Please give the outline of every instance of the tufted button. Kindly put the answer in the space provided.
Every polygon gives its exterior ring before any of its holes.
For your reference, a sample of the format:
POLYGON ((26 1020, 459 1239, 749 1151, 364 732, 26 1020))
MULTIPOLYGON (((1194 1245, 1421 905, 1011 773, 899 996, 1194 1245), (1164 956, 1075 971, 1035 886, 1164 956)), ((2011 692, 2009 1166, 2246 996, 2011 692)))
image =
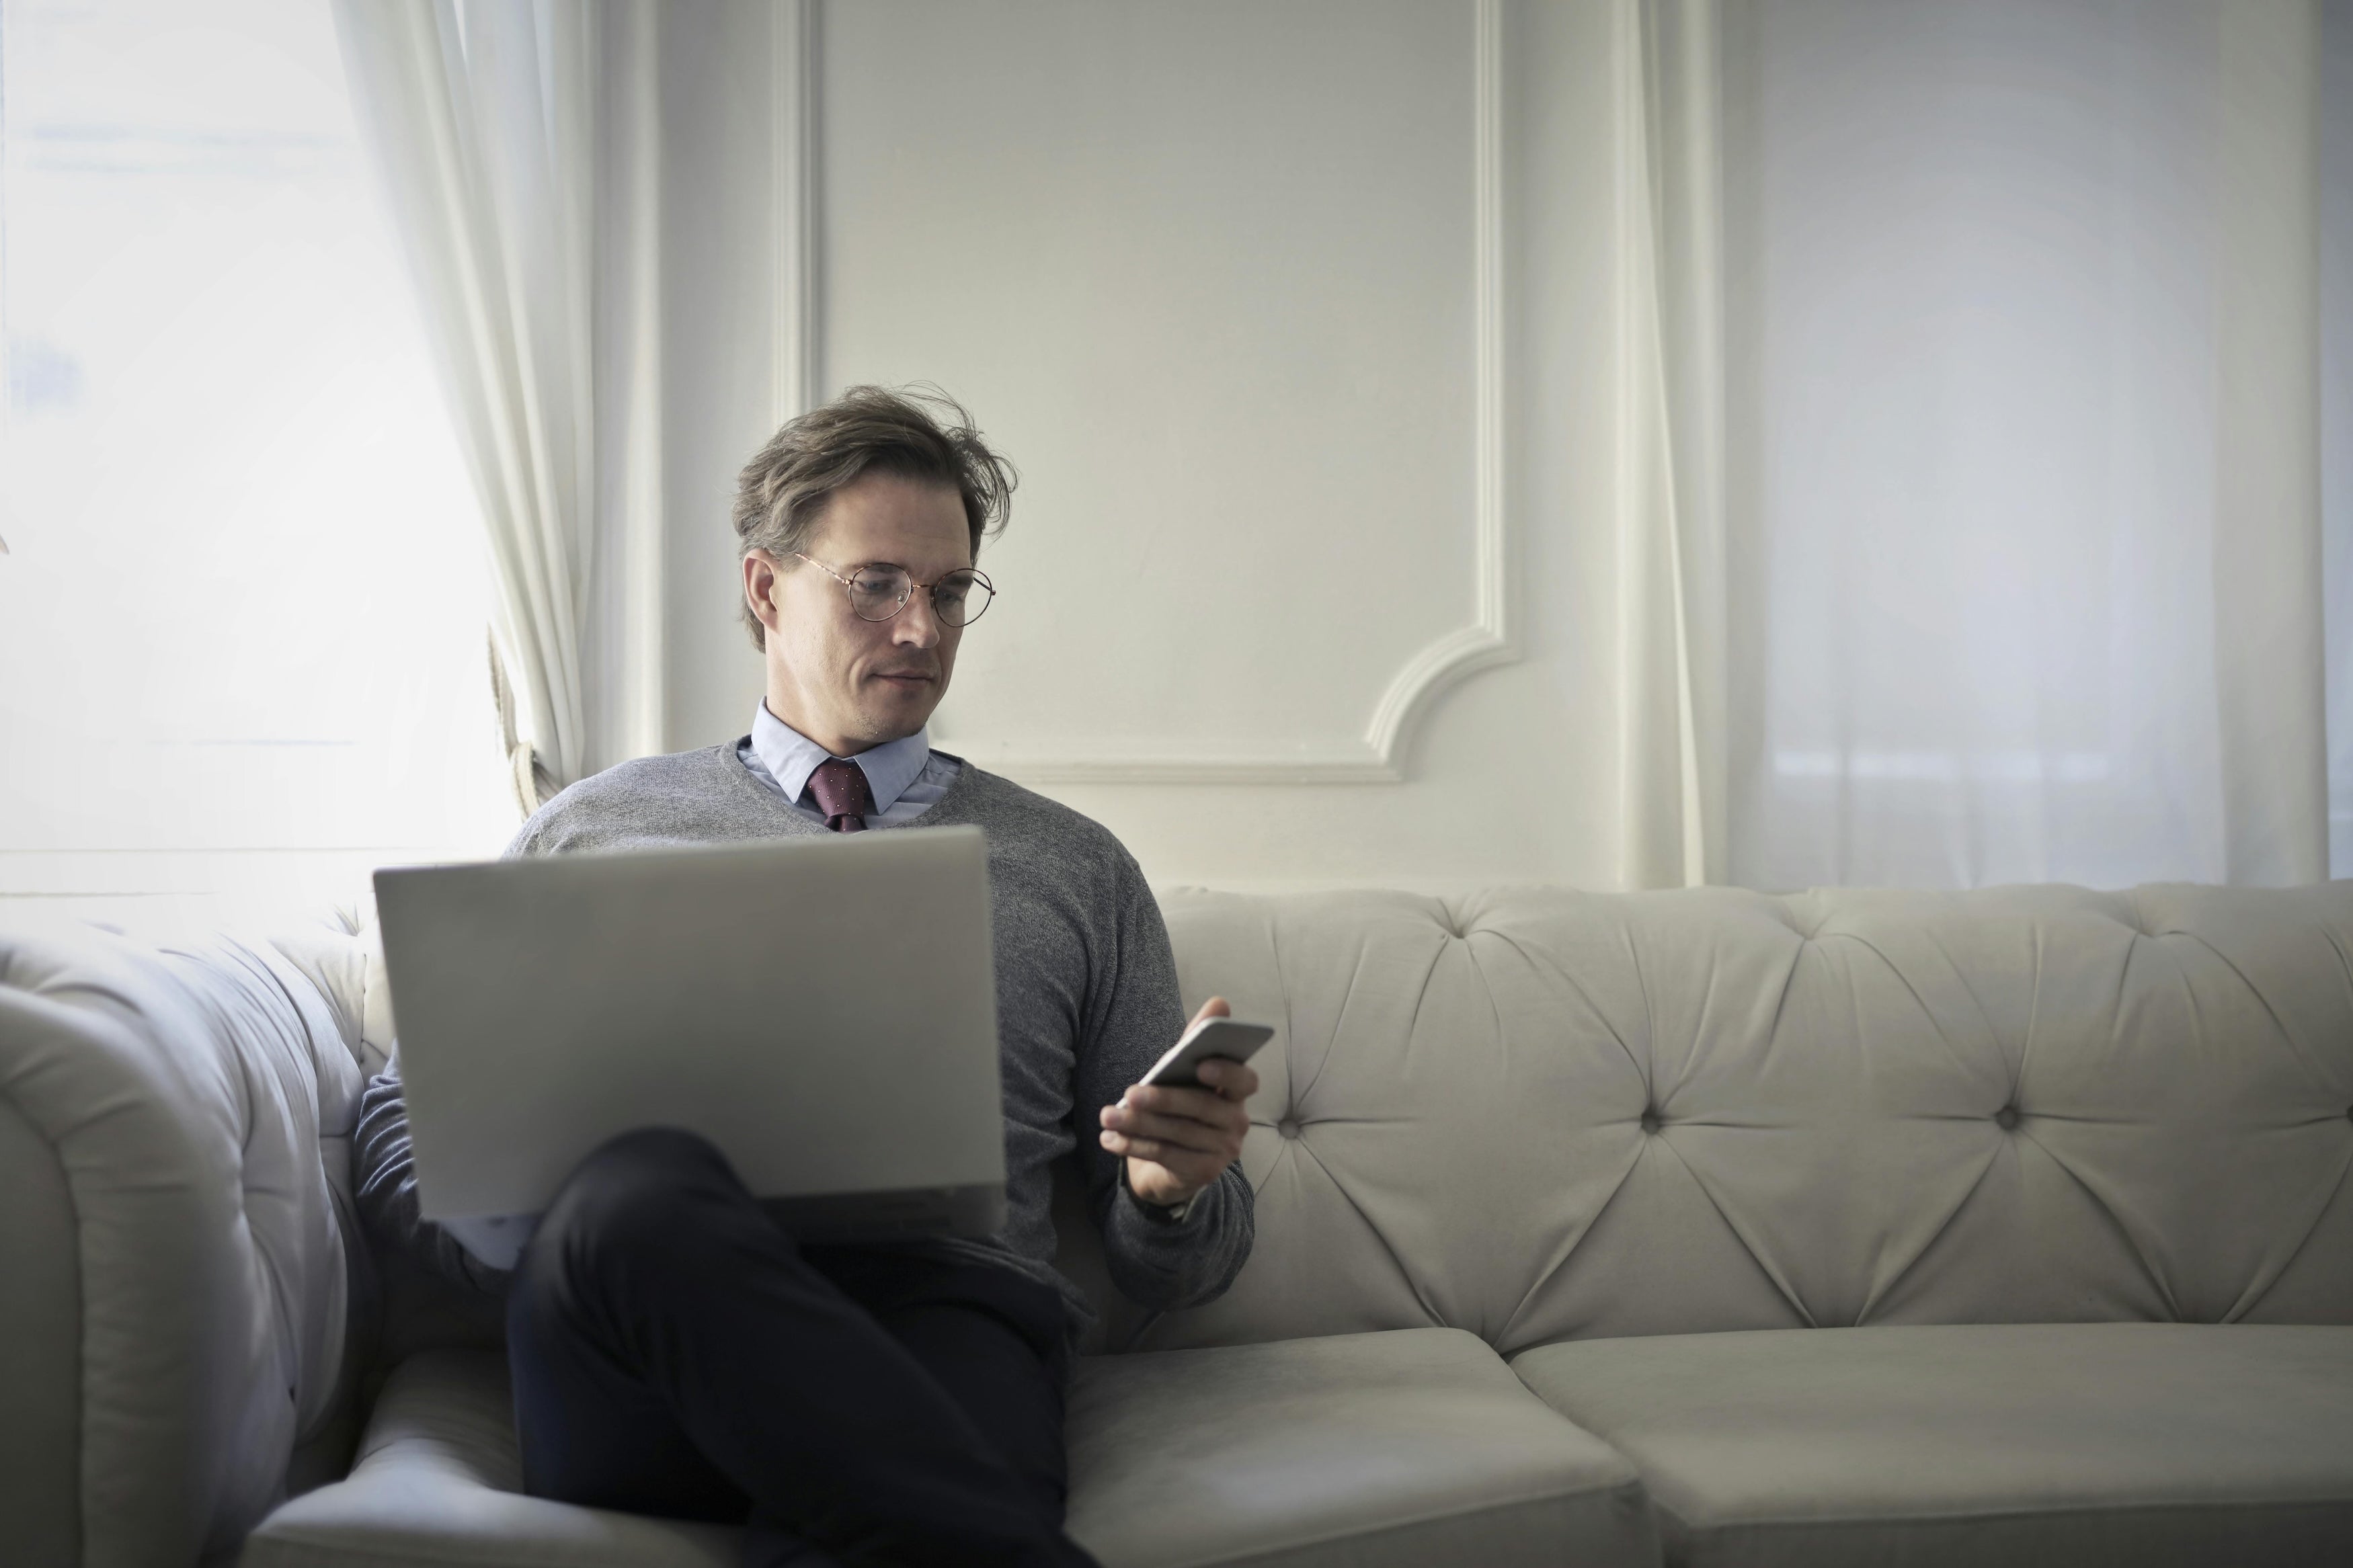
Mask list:
POLYGON ((1287 1117, 1277 1121, 1277 1130, 1282 1137, 1287 1140, 1296 1140, 1301 1134, 1301 1124, 1294 1119, 1287 1117))
POLYGON ((2021 1115, 2015 1105, 2005 1105, 1996 1112, 1994 1119, 1998 1126, 2005 1131, 2014 1131, 2020 1122, 2021 1115))
POLYGON ((1640 1124, 1642 1131, 1646 1133, 1657 1133, 1662 1126, 1662 1119, 1654 1108, 1646 1108, 1640 1117, 1640 1124))

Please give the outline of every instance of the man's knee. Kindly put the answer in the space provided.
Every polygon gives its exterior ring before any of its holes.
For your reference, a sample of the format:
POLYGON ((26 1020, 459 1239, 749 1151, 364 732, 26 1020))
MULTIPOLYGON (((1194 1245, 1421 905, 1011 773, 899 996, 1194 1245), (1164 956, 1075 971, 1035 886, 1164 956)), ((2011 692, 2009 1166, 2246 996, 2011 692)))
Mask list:
POLYGON ((533 1274, 627 1268, 642 1262, 668 1267, 681 1250, 700 1245, 712 1227, 741 1224, 758 1211, 722 1152, 700 1135, 672 1128, 646 1128, 615 1137, 585 1158, 568 1176, 543 1216, 531 1244, 533 1274))

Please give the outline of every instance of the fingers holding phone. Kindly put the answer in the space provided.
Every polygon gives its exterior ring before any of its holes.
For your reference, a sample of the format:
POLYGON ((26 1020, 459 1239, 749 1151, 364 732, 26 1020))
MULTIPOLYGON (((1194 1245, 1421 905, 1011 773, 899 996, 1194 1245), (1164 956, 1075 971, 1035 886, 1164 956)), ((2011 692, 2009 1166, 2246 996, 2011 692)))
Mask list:
POLYGON ((1201 1008, 1182 1037, 1118 1102, 1101 1110, 1101 1142, 1107 1151, 1126 1157, 1129 1186, 1147 1204, 1179 1205, 1215 1181, 1238 1158, 1249 1124, 1245 1104, 1261 1082, 1246 1060, 1273 1034, 1271 1026, 1233 1021, 1222 998, 1212 998, 1201 1008))

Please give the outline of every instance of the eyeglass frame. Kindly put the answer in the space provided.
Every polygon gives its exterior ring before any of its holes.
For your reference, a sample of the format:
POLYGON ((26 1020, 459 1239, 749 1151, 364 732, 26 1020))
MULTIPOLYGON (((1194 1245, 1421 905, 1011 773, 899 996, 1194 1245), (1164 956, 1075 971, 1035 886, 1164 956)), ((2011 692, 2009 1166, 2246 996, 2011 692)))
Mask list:
POLYGON ((846 576, 825 563, 797 550, 790 553, 819 568, 843 584, 849 597, 853 615, 866 624, 887 624, 903 611, 916 588, 923 589, 932 595, 933 612, 942 624, 961 630, 980 619, 997 594, 992 582, 976 567, 955 568, 929 583, 915 579, 911 571, 896 563, 868 563, 855 569, 861 572, 869 566, 887 566, 904 574, 908 586, 891 613, 882 617, 866 617, 856 611, 854 576, 846 576), (935 590, 947 577, 964 572, 987 590, 989 597, 983 605, 981 613, 964 621, 950 622, 940 613, 935 590))

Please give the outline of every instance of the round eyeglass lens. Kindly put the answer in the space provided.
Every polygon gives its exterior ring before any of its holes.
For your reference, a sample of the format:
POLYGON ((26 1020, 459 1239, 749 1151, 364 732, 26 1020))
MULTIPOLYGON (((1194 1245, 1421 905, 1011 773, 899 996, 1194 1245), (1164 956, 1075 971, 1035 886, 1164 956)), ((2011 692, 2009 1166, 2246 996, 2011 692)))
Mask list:
POLYGON ((940 618, 947 624, 958 626, 968 626, 984 613, 993 598, 993 588, 976 573, 967 570, 951 573, 938 582, 933 589, 934 605, 940 618))
POLYGON ((902 568, 869 566, 860 568, 849 579, 849 590, 854 612, 862 619, 877 621, 892 619, 905 602, 911 588, 911 577, 902 568))

